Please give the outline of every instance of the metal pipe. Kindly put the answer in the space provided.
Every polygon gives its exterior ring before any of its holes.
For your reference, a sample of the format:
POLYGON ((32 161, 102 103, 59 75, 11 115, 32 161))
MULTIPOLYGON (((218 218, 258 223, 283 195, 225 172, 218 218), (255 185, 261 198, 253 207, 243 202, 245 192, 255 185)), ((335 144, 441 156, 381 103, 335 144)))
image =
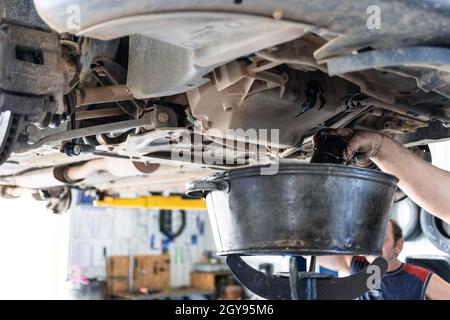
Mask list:
POLYGON ((18 175, 14 176, 13 180, 15 185, 26 188, 34 189, 38 189, 51 187, 62 186, 66 183, 57 179, 55 175, 55 168, 45 168, 43 169, 39 169, 25 172, 18 175))
POLYGON ((369 97, 369 98, 362 100, 361 103, 367 106, 374 106, 394 112, 408 117, 417 120, 425 122, 436 120, 441 122, 445 125, 450 123, 450 117, 446 113, 436 109, 430 108, 427 109, 409 105, 405 105, 398 103, 392 104, 388 104, 381 101, 375 98, 369 97))
POLYGON ((147 166, 146 165, 128 160, 111 158, 102 158, 89 161, 81 165, 70 166, 65 171, 64 175, 68 180, 75 181, 83 179, 99 171, 106 171, 116 177, 125 177, 136 176, 150 173, 156 170, 159 166, 159 164, 151 164, 147 166))
POLYGON ((97 172, 105 171, 116 177, 126 177, 137 176, 151 173, 155 171, 159 168, 160 164, 145 164, 122 159, 110 158, 102 158, 89 161, 82 164, 74 165, 62 168, 60 167, 53 167, 28 171, 18 174, 12 178, 13 183, 20 187, 34 189, 40 189, 61 186, 71 183, 78 182, 97 172))
POLYGON ((30 192, 30 190, 26 188, 17 187, 13 186, 0 186, 0 198, 4 198, 8 199, 13 198, 17 198, 25 194, 29 194, 30 192))
POLYGON ((394 104, 388 104, 375 98, 369 97, 369 98, 362 100, 361 103, 367 106, 373 106, 388 110, 397 113, 411 117, 416 119, 420 121, 430 121, 430 112, 414 106, 401 106, 394 104))

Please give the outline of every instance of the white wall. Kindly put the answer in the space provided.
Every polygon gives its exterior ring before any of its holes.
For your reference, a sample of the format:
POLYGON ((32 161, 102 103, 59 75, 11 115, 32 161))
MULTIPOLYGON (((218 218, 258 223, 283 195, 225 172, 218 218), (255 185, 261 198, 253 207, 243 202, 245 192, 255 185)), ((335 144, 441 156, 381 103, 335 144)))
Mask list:
POLYGON ((46 210, 43 203, 36 201, 29 196, 16 199, 8 200, 0 199, 0 255, 1 259, 0 266, 0 299, 55 299, 62 298, 67 272, 69 222, 70 214, 55 215, 46 210))
POLYGON ((434 165, 445 170, 450 171, 450 141, 447 141, 443 142, 433 143, 429 145, 431 151, 432 157, 432 161, 433 165, 434 165))

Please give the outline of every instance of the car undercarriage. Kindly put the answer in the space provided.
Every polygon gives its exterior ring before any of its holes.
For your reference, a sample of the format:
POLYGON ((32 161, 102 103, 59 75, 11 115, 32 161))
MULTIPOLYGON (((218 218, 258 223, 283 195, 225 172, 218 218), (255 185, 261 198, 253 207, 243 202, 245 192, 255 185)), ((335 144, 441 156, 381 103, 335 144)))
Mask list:
MULTIPOLYGON (((67 1, 16 1, 0 0, 0 8, 4 13, 0 20, 0 192, 3 197, 14 197, 26 192, 32 192, 45 199, 63 199, 71 187, 96 193, 182 191, 187 182, 222 170, 284 159, 308 160, 312 154, 312 137, 319 129, 344 127, 381 131, 394 137, 407 146, 424 153, 429 142, 450 139, 450 4, 442 1, 377 1, 381 11, 381 28, 371 28, 368 23, 370 1, 168 1, 81 1, 73 6, 67 1)), ((356 163, 368 167, 371 163, 356 163)))

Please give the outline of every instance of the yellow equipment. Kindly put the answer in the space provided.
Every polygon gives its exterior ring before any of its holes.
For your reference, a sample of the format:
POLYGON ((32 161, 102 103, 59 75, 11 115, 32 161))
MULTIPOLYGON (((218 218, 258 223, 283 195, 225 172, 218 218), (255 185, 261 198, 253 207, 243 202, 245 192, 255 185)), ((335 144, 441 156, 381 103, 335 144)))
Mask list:
POLYGON ((203 199, 187 199, 180 196, 170 195, 172 196, 165 196, 153 195, 151 196, 142 196, 134 198, 116 198, 107 196, 102 200, 95 201, 94 205, 103 207, 107 206, 112 207, 125 207, 144 208, 151 209, 174 210, 206 210, 206 205, 203 199))

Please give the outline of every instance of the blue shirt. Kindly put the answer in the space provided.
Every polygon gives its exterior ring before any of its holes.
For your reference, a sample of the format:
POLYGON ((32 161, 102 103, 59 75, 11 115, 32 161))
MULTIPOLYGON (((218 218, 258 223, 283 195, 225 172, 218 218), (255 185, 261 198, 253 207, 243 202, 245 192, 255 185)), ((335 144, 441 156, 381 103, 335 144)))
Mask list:
MULTIPOLYGON (((357 299, 361 300, 424 300, 426 289, 430 278, 432 274, 429 270, 413 265, 404 262, 399 268, 391 272, 388 272, 382 277, 380 289, 371 290, 357 299)), ((358 256, 352 259, 350 267, 350 273, 353 274, 358 272, 365 268, 370 263, 363 257, 358 256)))

